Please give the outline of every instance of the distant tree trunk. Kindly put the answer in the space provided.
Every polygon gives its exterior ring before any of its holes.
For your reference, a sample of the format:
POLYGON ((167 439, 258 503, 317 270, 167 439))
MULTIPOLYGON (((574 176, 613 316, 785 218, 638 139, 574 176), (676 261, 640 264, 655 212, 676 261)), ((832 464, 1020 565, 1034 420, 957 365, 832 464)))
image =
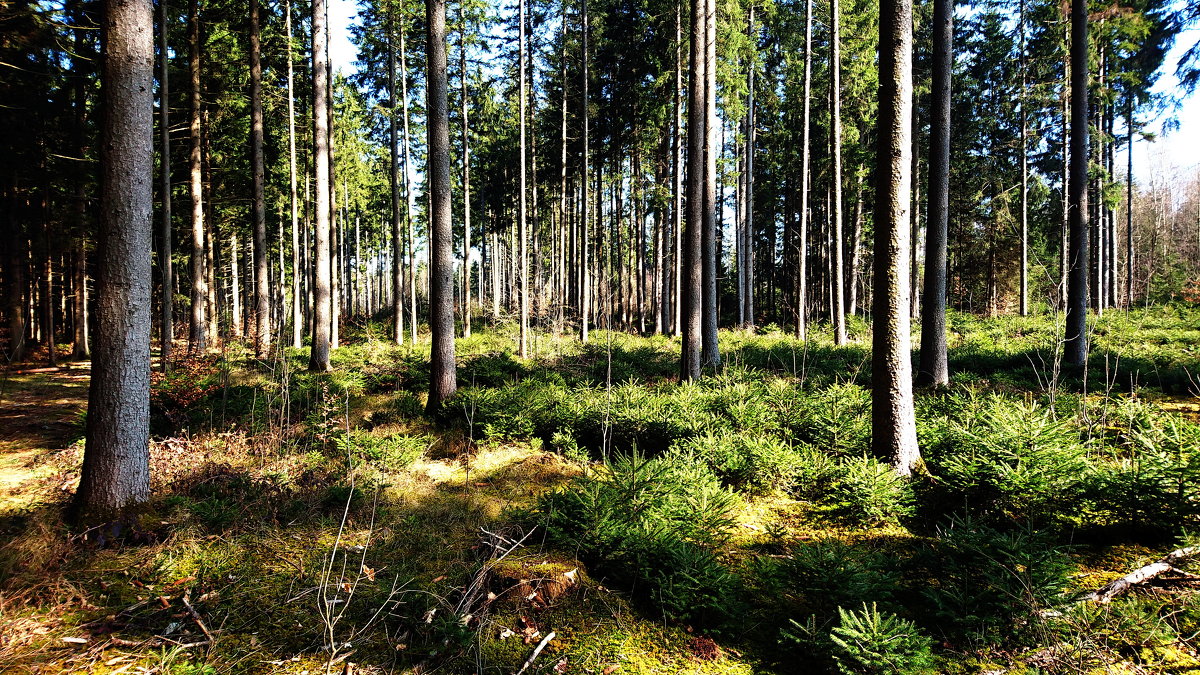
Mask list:
MULTIPOLYGON (((1067 304, 1069 259, 1069 224, 1070 219, 1069 190, 1069 149, 1070 143, 1069 134, 1070 110, 1069 106, 1070 96, 1069 88, 1070 70, 1070 60, 1069 55, 1063 59, 1064 78, 1061 84, 1061 133, 1062 137, 1061 152, 1061 209, 1060 230, 1059 287, 1058 310, 1065 312, 1067 304)), ((1064 23, 1067 17, 1063 17, 1064 23)))
POLYGON ((519 105, 519 170, 518 189, 519 287, 520 296, 519 313, 519 337, 518 354, 520 358, 528 358, 528 344, 529 303, 528 299, 527 202, 526 111, 527 106, 526 95, 526 45, 525 0, 519 0, 518 5, 519 41, 519 87, 518 91, 519 105))
POLYGON ((404 235, 401 211, 399 144, 399 133, 396 115, 396 71, 397 65, 396 50, 393 38, 394 17, 389 16, 387 38, 388 56, 389 140, 391 207, 392 252, 393 262, 391 272, 393 324, 393 341, 398 345, 404 343, 404 279, 402 262, 404 258, 404 235))
MULTIPOLYGON (((460 3, 459 7, 460 17, 460 58, 462 166, 463 212, 464 221, 463 226, 464 235, 463 246, 463 337, 470 337, 471 333, 472 305, 471 282, 471 202, 470 179, 470 155, 468 109, 468 77, 465 41, 466 43, 467 25, 464 4, 460 3)), ((565 140, 564 142, 564 177, 565 181, 565 140)))
POLYGON ((107 522, 131 515, 130 511, 149 499, 149 402, 150 372, 153 137, 153 79, 154 59, 153 14, 151 0, 107 0, 103 6, 101 75, 103 86, 101 197, 97 284, 98 292, 97 330, 89 395, 84 458, 79 487, 74 497, 73 514, 84 523, 107 522))
POLYGON ((830 57, 831 79, 830 99, 831 103, 831 118, 832 194, 831 198, 832 258, 831 278, 833 283, 832 304, 833 323, 836 345, 843 345, 848 342, 846 324, 843 283, 844 275, 843 240, 842 175, 842 137, 840 76, 841 72, 840 43, 840 0, 831 0, 831 48, 830 57))
POLYGON ((717 280, 719 259, 717 185, 717 162, 721 149, 721 128, 717 117, 716 100, 716 22, 717 9, 715 0, 706 0, 704 14, 705 18, 704 91, 703 109, 706 132, 704 150, 703 176, 701 180, 703 205, 703 229, 701 242, 703 265, 701 362, 705 365, 719 366, 721 362, 718 340, 719 301, 717 280))
POLYGON ((873 443, 876 454, 889 458, 898 474, 907 476, 920 466, 921 460, 917 442, 911 373, 908 269, 912 134, 912 0, 880 0, 879 130, 877 158, 878 176, 875 229, 873 321, 872 408, 873 443))
POLYGON ((580 339, 584 344, 588 343, 591 308, 591 288, 589 251, 590 229, 589 175, 590 171, 590 117, 588 109, 589 101, 589 35, 590 29, 588 9, 588 0, 581 0, 582 10, 582 93, 581 112, 583 119, 583 136, 581 222, 580 263, 580 339))
POLYGON ((1082 0, 1073 0, 1071 10, 1071 146, 1069 169, 1069 203, 1070 243, 1064 354, 1064 360, 1067 365, 1082 367, 1086 361, 1088 348, 1086 319, 1088 295, 1087 280, 1089 246, 1087 229, 1089 140, 1088 89, 1088 47, 1087 4, 1082 0))
POLYGON ((807 275, 810 171, 810 130, 812 23, 812 8, 813 0, 806 0, 805 13, 804 93, 803 99, 801 181, 800 196, 800 224, 797 235, 798 249, 796 254, 798 263, 795 275, 794 291, 796 308, 795 329, 796 338, 807 341, 807 275))
POLYGON ((947 256, 949 212, 949 179, 953 42, 953 0, 935 0, 933 24, 933 60, 928 198, 924 290, 921 318, 921 344, 920 361, 916 381, 921 386, 946 386, 949 382, 946 331, 947 256))
MULTIPOLYGON (((745 258, 745 288, 743 297, 744 329, 752 329, 755 325, 755 313, 754 292, 755 286, 754 191, 755 187, 754 162, 756 139, 755 74, 756 65, 752 56, 748 70, 748 102, 746 144, 745 191, 746 213, 743 223, 744 239, 743 254, 745 258)), ((748 19, 752 53, 757 53, 757 34, 755 27, 754 5, 750 5, 748 19)))
POLYGON ((1128 105, 1127 120, 1127 153, 1126 200, 1126 247, 1125 251, 1126 283, 1125 306, 1126 310, 1132 309, 1133 303, 1133 221, 1132 217, 1133 197, 1133 149, 1135 120, 1133 106, 1133 99, 1131 98, 1128 105))
POLYGON ((1018 18, 1020 37, 1019 43, 1020 55, 1020 74, 1021 80, 1019 102, 1020 107, 1021 197, 1021 239, 1020 300, 1020 316, 1027 316, 1029 312, 1028 243, 1028 128, 1027 74, 1026 55, 1026 9, 1025 0, 1020 0, 1018 18))
POLYGON ((231 321, 230 332, 236 336, 243 336, 243 317, 240 288, 240 271, 239 267, 240 247, 240 240, 237 232, 231 232, 229 237, 230 259, 230 274, 229 278, 231 307, 231 321))
POLYGON ((189 131, 191 144, 189 158, 192 238, 191 271, 191 304, 189 342, 189 352, 202 352, 207 346, 208 322, 205 310, 208 297, 207 273, 205 268, 206 252, 204 217, 202 160, 200 68, 200 28, 198 0, 189 0, 189 31, 190 115, 189 131))
MULTIPOLYGON (((174 335, 174 298, 173 243, 171 207, 172 194, 169 110, 169 93, 166 0, 159 0, 160 130, 161 216, 159 268, 161 277, 160 320, 160 358, 162 370, 168 372, 174 335)), ((75 358, 85 358, 88 354, 86 316, 86 263, 85 246, 81 237, 78 248, 75 299, 75 358)), ((81 114, 85 102, 76 97, 81 114)), ((76 91, 82 95, 82 77, 76 91)))
POLYGON ((292 257, 292 277, 291 281, 292 297, 291 303, 292 317, 292 347, 299 349, 303 343, 303 327, 301 286, 300 281, 303 276, 300 253, 297 176, 294 88, 293 79, 294 75, 292 44, 293 37, 291 15, 291 1, 287 0, 285 4, 285 27, 287 46, 288 133, 289 147, 289 185, 292 257))
POLYGON ((445 28, 446 0, 426 0, 427 107, 428 169, 430 200, 430 302, 431 346, 429 411, 437 411, 456 391, 455 337, 453 295, 453 236, 451 219, 450 168, 447 67, 445 28))
POLYGON ((862 257, 863 211, 864 207, 863 194, 863 182, 861 176, 857 179, 855 208, 853 219, 853 230, 851 246, 851 256, 849 273, 847 311, 850 316, 857 315, 859 297, 858 290, 860 280, 862 257))
POLYGON ((314 161, 315 210, 314 225, 314 264, 312 338, 309 369, 318 372, 331 371, 330 350, 331 345, 332 285, 330 227, 331 204, 330 127, 329 75, 328 71, 326 26, 327 18, 326 0, 313 0, 311 26, 313 85, 314 161))
POLYGON ((255 349, 257 358, 264 359, 269 355, 271 347, 270 284, 269 277, 269 252, 267 243, 266 211, 264 190, 265 174, 263 150, 264 140, 264 128, 262 102, 262 75, 259 0, 250 0, 250 34, 249 38, 251 129, 252 216, 253 220, 255 299, 254 307, 255 325, 255 349))

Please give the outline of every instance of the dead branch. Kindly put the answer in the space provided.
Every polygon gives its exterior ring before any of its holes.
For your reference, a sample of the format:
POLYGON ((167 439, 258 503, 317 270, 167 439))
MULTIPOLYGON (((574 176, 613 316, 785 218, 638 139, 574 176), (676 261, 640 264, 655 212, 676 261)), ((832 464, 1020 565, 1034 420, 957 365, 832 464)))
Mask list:
POLYGON ((1194 555, 1200 554, 1200 545, 1176 549, 1157 561, 1139 568, 1085 595, 1081 600, 1102 603, 1108 603, 1115 597, 1125 592, 1134 586, 1143 584, 1168 572, 1184 573, 1175 566, 1194 555))

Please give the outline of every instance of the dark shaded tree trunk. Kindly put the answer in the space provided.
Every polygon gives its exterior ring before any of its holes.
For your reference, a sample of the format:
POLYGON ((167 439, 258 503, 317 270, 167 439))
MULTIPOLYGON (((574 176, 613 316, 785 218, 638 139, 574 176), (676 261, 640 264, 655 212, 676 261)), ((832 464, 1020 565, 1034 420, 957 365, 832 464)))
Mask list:
POLYGON ((450 157, 448 107, 447 60, 445 36, 446 0, 426 0, 427 45, 427 132, 430 203, 430 316, 431 334, 430 393, 427 406, 430 411, 436 411, 456 392, 456 381, 453 276, 453 237, 451 220, 450 157))
POLYGON ((292 268, 291 288, 292 292, 291 308, 292 312, 292 346, 297 349, 302 346, 303 324, 301 281, 303 277, 300 250, 298 207, 296 140, 295 128, 294 77, 292 38, 291 1, 287 0, 285 4, 285 28, 287 43, 288 137, 289 145, 289 187, 291 224, 292 268))
POLYGON ((839 0, 831 0, 831 47, 830 58, 831 80, 830 96, 831 110, 831 150, 832 164, 831 227, 832 233, 831 242, 832 254, 831 259, 832 303, 831 310, 836 345, 843 345, 848 342, 846 324, 843 283, 844 278, 842 184, 842 135, 841 106, 840 9, 839 0))
MULTIPOLYGON (((172 194, 169 107, 169 92, 166 0, 159 0, 159 4, 160 130, 161 214, 159 265, 160 275, 160 353, 161 367, 164 372, 169 371, 174 335, 174 291, 172 212, 172 194)), ((86 262, 77 263, 76 284, 76 359, 87 356, 86 313, 86 262), (82 340, 82 354, 78 347, 82 340)), ((85 248, 81 241, 79 249, 81 256, 85 248)))
POLYGON ((1071 149, 1069 162, 1068 211, 1070 233, 1064 359, 1067 365, 1082 367, 1087 360, 1088 342, 1086 321, 1088 297, 1088 176, 1089 149, 1088 80, 1088 47, 1087 4, 1082 0, 1073 0, 1071 8, 1070 80, 1071 84, 1071 149))
POLYGON ((107 0, 103 6, 101 75, 103 90, 100 232, 97 259, 97 327, 89 395, 85 451, 80 483, 73 502, 74 515, 84 523, 105 522, 124 516, 149 498, 149 416, 153 194, 153 79, 154 61, 153 10, 150 0, 107 0))
POLYGON ((270 304, 269 253, 267 242, 266 211, 264 190, 265 178, 263 149, 264 139, 264 129, 262 99, 262 74, 260 28, 260 0, 250 0, 250 34, 249 38, 251 129, 252 213, 253 217, 254 269, 254 314, 255 318, 254 333, 256 357, 263 360, 269 355, 272 339, 270 304))
POLYGON ((206 272, 206 246, 204 218, 202 155, 200 69, 200 28, 198 0, 189 0, 189 32, 190 118, 189 124, 190 148, 189 158, 192 238, 191 269, 191 300, 189 342, 189 352, 200 352, 206 349, 209 329, 207 312, 208 296, 208 276, 206 272))
POLYGON ((683 257, 681 264, 683 280, 681 290, 682 320, 681 380, 697 380, 701 373, 701 344, 703 279, 702 232, 705 226, 704 204, 706 149, 708 141, 706 101, 707 63, 706 51, 708 8, 708 0, 692 0, 688 116, 687 217, 684 230, 683 257))
POLYGON ((897 473, 907 476, 921 465, 916 433, 911 371, 908 265, 912 142, 912 0, 882 0, 880 7, 879 134, 877 156, 878 178, 875 222, 872 382, 872 425, 874 450, 879 456, 888 457, 897 473))
POLYGON ((807 273, 810 169, 810 126, 811 102, 812 0, 806 0, 805 9, 805 43, 802 133, 802 145, 800 203, 800 220, 797 236, 797 268, 795 272, 794 292, 796 305, 795 330, 796 337, 801 340, 807 340, 807 273))
POLYGON ((921 351, 916 383, 923 386, 946 386, 949 382, 946 333, 947 248, 949 214, 950 127, 953 49, 953 0, 935 0, 933 23, 933 68, 929 168, 929 181, 923 302, 921 316, 921 351))

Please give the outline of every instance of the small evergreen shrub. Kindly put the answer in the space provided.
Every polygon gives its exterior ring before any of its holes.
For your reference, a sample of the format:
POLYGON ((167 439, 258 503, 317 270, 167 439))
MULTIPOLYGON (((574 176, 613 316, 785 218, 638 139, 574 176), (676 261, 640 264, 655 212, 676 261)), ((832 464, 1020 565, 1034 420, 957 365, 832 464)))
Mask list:
POLYGON ((866 524, 894 522, 912 513, 913 496, 908 479, 896 473, 891 466, 869 457, 864 456, 844 459, 840 463, 840 470, 832 484, 826 501, 829 512, 836 517, 847 522, 866 524))
POLYGON ((847 675, 904 674, 931 673, 933 662, 930 639, 921 633, 915 624, 888 612, 880 612, 875 603, 865 604, 853 611, 839 608, 840 622, 829 634, 833 645, 833 658, 840 672, 847 675))

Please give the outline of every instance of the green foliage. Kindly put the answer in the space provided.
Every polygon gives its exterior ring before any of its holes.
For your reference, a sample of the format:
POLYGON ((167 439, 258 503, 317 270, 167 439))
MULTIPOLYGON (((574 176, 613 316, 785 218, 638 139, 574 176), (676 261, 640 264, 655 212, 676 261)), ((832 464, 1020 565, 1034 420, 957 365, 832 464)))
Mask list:
POLYGON ((737 498, 721 486, 716 476, 704 464, 643 457, 636 454, 615 459, 603 474, 580 477, 562 489, 539 498, 533 516, 544 525, 549 540, 574 552, 597 574, 604 575, 649 600, 670 618, 716 628, 738 615, 742 602, 739 579, 717 558, 712 548, 725 540, 732 525, 737 498))
POLYGON ((893 673, 910 674, 932 672, 931 640, 920 632, 916 625, 891 613, 879 612, 874 602, 868 607, 865 602, 860 609, 848 611, 839 607, 840 623, 831 631, 830 638, 834 645, 833 658, 840 672, 848 675, 893 673))
POLYGON ((708 465, 725 485, 750 492, 787 491, 794 485, 798 473, 802 471, 808 455, 794 450, 787 444, 775 438, 750 434, 739 434, 726 432, 701 436, 684 441, 677 446, 679 450, 708 465))
POLYGON ((870 524, 893 522, 911 514, 913 497, 909 480, 896 473, 889 465, 866 456, 846 459, 840 462, 840 470, 832 484, 827 500, 828 510, 837 517, 853 523, 870 524))

